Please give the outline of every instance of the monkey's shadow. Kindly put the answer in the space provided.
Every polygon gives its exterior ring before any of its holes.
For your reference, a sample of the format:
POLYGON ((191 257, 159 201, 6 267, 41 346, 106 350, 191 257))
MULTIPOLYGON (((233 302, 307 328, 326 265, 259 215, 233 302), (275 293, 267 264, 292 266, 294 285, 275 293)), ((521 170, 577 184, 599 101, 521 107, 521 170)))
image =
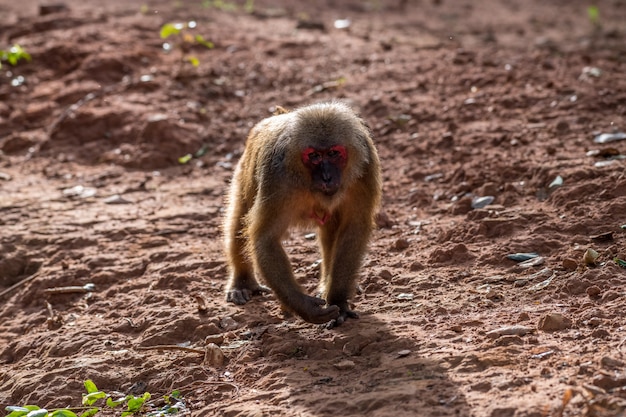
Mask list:
POLYGON ((341 326, 328 330, 322 326, 306 323, 298 318, 291 318, 270 324, 259 323, 259 327, 265 330, 254 344, 260 351, 261 361, 265 362, 263 385, 257 387, 258 394, 251 399, 261 404, 266 402, 288 406, 294 410, 306 411, 305 415, 364 415, 396 415, 400 412, 418 416, 438 415, 443 416, 471 415, 470 408, 458 386, 446 374, 447 363, 442 360, 420 357, 420 345, 433 342, 425 331, 411 324, 410 317, 387 315, 389 321, 382 320, 383 315, 368 312, 362 306, 359 319, 349 319, 341 326), (391 327, 404 335, 395 334, 391 327))

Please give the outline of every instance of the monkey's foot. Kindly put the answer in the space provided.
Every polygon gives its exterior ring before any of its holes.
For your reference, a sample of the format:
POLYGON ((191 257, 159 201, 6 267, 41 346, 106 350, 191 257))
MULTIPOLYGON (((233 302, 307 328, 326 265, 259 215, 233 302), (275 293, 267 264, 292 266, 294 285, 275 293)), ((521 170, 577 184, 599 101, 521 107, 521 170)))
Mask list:
POLYGON ((359 319, 359 314, 354 311, 347 309, 341 309, 340 312, 339 317, 326 323, 325 326, 327 329, 331 329, 339 326, 344 323, 347 318, 359 319))
POLYGON ((227 296, 226 298, 227 302, 231 302, 238 305, 242 305, 245 304, 255 295, 270 293, 272 291, 268 287, 261 285, 257 285, 251 288, 244 287, 242 288, 231 288, 226 291, 227 296))

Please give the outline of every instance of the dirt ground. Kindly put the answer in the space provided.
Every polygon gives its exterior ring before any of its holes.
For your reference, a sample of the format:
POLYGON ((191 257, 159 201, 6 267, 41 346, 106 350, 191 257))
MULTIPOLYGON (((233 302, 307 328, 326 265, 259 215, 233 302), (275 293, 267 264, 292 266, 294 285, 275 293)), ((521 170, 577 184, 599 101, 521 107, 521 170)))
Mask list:
MULTIPOLYGON (((235 3, 204 1, 67 1, 67 10, 40 16, 36 0, 0 3, 0 50, 19 43, 33 60, 1 68, 0 85, 0 405, 78 406, 86 378, 107 392, 151 393, 154 398, 180 389, 191 416, 626 416, 626 270, 618 262, 626 258, 626 139, 597 143, 596 136, 626 131, 626 3, 621 0, 598 0, 599 19, 588 13, 588 1, 459 0, 308 2, 273 0, 235 3), (288 108, 338 98, 352 105, 370 125, 383 163, 384 193, 381 214, 353 302, 361 317, 331 330, 283 316, 273 295, 258 297, 243 307, 224 302, 226 273, 221 234, 225 192, 249 128, 280 105, 288 108), (164 23, 196 21, 190 32, 214 43, 214 49, 158 35, 164 23), (533 252, 540 256, 524 264, 507 255, 533 252), (90 291, 66 293, 59 288, 85 285, 90 291), (197 56, 199 67, 182 59, 197 56)), ((284 243, 300 282, 312 293, 317 283, 319 253, 310 230, 294 231, 284 243)))

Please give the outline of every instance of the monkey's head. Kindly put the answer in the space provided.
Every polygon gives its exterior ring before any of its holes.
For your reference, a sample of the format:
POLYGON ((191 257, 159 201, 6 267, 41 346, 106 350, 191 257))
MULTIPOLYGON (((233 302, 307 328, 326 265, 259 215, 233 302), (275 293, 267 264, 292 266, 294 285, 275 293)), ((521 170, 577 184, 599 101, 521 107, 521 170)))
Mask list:
POLYGON ((310 179, 308 186, 310 191, 331 198, 349 186, 353 181, 362 176, 363 170, 370 160, 369 150, 367 144, 369 133, 362 120, 346 105, 339 103, 324 103, 297 110, 291 114, 293 118, 288 129, 289 135, 297 145, 294 150, 299 151, 299 155, 291 155, 286 161, 296 161, 299 165, 297 171, 302 172, 304 177, 310 179))

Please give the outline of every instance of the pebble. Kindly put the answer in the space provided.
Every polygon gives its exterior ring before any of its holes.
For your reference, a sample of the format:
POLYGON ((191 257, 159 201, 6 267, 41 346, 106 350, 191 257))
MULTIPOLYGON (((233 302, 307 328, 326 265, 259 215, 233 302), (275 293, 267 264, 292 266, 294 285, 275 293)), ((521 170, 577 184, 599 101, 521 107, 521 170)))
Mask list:
POLYGON ((396 296, 396 299, 401 300, 413 300, 414 296, 412 293, 401 293, 396 296))
POLYGON ((567 270, 569 271, 573 271, 577 269, 578 267, 578 262, 575 260, 571 258, 566 258, 562 260, 562 267, 567 270))
POLYGON ((118 194, 116 194, 111 196, 104 199, 104 203, 107 204, 131 204, 132 202, 124 198, 118 194))
POLYGON ((405 349, 406 350, 402 350, 397 353, 398 357, 404 357, 408 356, 411 352, 411 350, 405 349))
POLYGON ((518 325, 514 325, 510 326, 507 326, 492 330, 486 333, 487 338, 495 339, 507 335, 523 336, 529 333, 534 332, 534 329, 530 327, 518 325))
POLYGON ((602 357, 601 362, 600 360, 601 365, 604 369, 608 369, 610 370, 614 369, 619 370, 623 369, 626 365, 623 361, 609 357, 604 356, 606 357, 602 357))
POLYGON ((521 269, 527 269, 533 267, 542 265, 545 261, 545 257, 538 256, 537 257, 526 260, 517 264, 517 267, 521 269))
POLYGON ((221 345, 224 341, 224 334, 220 333, 221 334, 215 334, 206 336, 204 341, 206 346, 206 344, 210 344, 221 345))
POLYGON ((559 313, 550 313, 541 317, 538 323, 538 329, 545 331, 555 331, 567 329, 571 327, 572 323, 570 319, 559 313))
POLYGON ((599 253, 593 249, 589 248, 585 251, 585 252, 582 259, 583 263, 587 265, 595 265, 596 263, 597 258, 599 257, 599 253))
POLYGON ((353 361, 349 360, 343 360, 339 362, 338 362, 333 365, 336 369, 341 370, 349 370, 354 368, 355 367, 355 363, 353 361))
POLYGON ((217 345, 213 343, 206 344, 205 350, 204 365, 215 366, 221 366, 224 364, 225 358, 224 354, 221 349, 217 345))
POLYGON ((394 244, 393 248, 396 250, 403 250, 409 247, 409 243, 407 239, 402 238, 398 238, 394 243, 394 244))
POLYGON ((220 327, 225 330, 228 331, 237 329, 239 327, 239 323, 229 316, 223 318, 220 322, 220 327))
POLYGON ((482 197, 476 197, 472 199, 471 206, 474 209, 483 208, 491 204, 495 200, 495 196, 484 196, 482 197))
POLYGON ((587 295, 591 298, 599 298, 602 292, 601 288, 596 285, 589 286, 586 290, 587 295))
POLYGON ((514 335, 506 335, 501 337, 496 340, 496 345, 500 346, 517 345, 523 345, 524 343, 523 339, 521 337, 514 335))

